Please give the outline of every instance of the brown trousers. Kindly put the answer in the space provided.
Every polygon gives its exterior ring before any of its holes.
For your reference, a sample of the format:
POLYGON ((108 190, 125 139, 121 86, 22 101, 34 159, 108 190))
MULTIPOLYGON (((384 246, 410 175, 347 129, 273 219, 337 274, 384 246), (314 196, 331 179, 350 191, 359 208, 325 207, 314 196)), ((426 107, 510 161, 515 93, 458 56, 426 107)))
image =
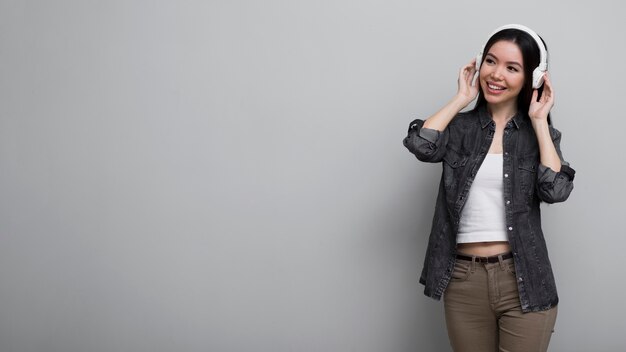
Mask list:
POLYGON ((455 352, 543 352, 547 350, 557 315, 557 306, 545 311, 522 313, 517 288, 513 258, 504 260, 500 255, 498 263, 486 263, 457 259, 452 277, 444 294, 444 301, 446 324, 451 345, 455 352))

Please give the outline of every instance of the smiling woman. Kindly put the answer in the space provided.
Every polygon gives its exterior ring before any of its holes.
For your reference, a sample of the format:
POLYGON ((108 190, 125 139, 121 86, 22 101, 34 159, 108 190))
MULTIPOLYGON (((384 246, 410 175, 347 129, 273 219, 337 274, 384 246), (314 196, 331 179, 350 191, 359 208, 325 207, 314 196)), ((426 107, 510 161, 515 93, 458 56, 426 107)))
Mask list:
POLYGON ((452 100, 430 118, 413 120, 402 143, 422 162, 443 162, 443 170, 427 252, 420 280, 425 286, 424 294, 438 300, 444 298, 446 323, 451 344, 455 351, 546 351, 557 316, 558 295, 541 225, 540 203, 565 202, 573 188, 574 171, 564 159, 560 147, 561 133, 552 126, 549 113, 554 103, 554 91, 547 70, 547 50, 543 41, 535 32, 521 25, 507 25, 494 32, 479 55, 459 71, 458 92, 452 100), (475 99, 476 103, 472 111, 460 112, 475 99))
POLYGON ((492 46, 487 54, 479 74, 480 83, 482 90, 485 94, 485 98, 491 106, 501 106, 514 105, 510 103, 516 101, 524 83, 523 60, 521 51, 517 45, 508 41, 499 41, 492 46))

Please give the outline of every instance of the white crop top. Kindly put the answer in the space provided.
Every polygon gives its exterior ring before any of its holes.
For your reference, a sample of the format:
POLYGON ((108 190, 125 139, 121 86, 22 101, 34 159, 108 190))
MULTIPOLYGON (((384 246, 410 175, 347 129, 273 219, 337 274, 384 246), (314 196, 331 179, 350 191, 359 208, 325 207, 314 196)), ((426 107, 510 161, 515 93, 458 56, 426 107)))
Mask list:
POLYGON ((466 202, 462 211, 457 238, 457 243, 481 242, 490 241, 508 241, 506 229, 506 218, 504 205, 503 186, 503 159, 502 154, 487 154, 476 175, 469 192, 466 202))

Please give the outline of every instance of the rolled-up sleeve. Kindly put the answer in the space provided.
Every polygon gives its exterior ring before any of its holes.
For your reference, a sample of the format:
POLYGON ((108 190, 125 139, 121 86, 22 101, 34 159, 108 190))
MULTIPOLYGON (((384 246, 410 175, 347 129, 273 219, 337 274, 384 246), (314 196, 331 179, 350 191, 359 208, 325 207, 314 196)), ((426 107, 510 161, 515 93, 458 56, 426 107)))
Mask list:
POLYGON ((561 168, 558 173, 543 164, 539 163, 537 175, 537 190, 539 198, 546 203, 554 203, 566 201, 574 187, 573 183, 575 171, 568 162, 564 160, 560 147, 561 136, 561 132, 554 128, 550 127, 551 136, 557 152, 561 161, 561 168))
POLYGON ((421 161, 428 162, 439 162, 444 158, 448 137, 448 130, 440 131, 423 127, 424 120, 418 119, 414 119, 409 125, 407 136, 403 140, 403 145, 421 161))

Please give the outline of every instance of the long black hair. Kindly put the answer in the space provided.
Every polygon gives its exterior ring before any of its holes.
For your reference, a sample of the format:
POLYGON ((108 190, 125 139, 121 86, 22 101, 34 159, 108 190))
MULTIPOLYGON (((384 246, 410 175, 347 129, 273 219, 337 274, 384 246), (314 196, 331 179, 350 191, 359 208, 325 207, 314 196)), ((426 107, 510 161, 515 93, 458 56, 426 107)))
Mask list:
MULTIPOLYGON (((517 98, 517 108, 526 116, 527 116, 533 93, 532 82, 532 78, 533 70, 540 64, 540 51, 538 46, 533 37, 524 31, 516 29, 504 29, 494 34, 487 42, 484 48, 482 59, 484 61, 492 45, 499 41, 508 41, 516 44, 519 48, 522 54, 524 69, 524 84, 517 98)), ((483 106, 487 104, 481 87, 479 84, 479 93, 473 111, 476 111, 483 106)), ((538 99, 542 95, 544 86, 542 85, 538 90, 538 99)), ((549 112, 548 117, 548 122, 551 126, 551 118, 549 112)), ((546 49, 545 41, 540 37, 546 49)))

